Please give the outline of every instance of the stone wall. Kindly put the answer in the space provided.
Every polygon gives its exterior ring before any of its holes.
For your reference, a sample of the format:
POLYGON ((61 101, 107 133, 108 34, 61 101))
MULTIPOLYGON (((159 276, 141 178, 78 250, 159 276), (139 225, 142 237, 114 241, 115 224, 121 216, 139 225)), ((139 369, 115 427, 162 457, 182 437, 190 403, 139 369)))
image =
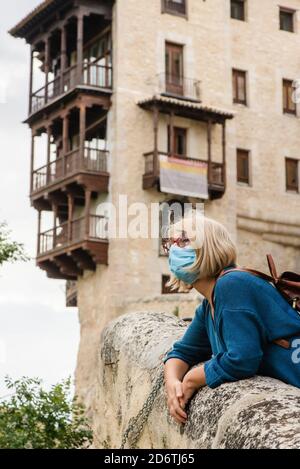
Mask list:
MULTIPOLYGON (((241 448, 300 448, 300 390, 269 377, 255 377, 250 379, 223 385, 214 390, 207 387, 199 391, 190 402, 188 410, 188 421, 184 427, 175 423, 168 412, 164 387, 160 388, 150 415, 135 447, 151 449, 241 448)), ((120 447, 122 435, 132 417, 136 415, 142 407, 156 379, 163 370, 162 358, 173 342, 182 336, 187 327, 187 323, 167 313, 142 312, 126 314, 110 322, 99 337, 98 363, 95 372, 97 381, 93 398, 93 423, 95 438, 94 447, 115 449, 120 447)), ((134 447, 130 436, 125 448, 134 447)))

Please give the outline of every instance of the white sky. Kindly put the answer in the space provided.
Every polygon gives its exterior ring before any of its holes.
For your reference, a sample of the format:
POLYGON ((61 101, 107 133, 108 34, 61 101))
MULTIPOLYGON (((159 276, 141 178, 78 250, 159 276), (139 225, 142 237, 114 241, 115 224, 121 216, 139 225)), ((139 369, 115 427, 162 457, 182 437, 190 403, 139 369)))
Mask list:
POLYGON ((26 252, 34 259, 27 263, 17 263, 0 267, 0 396, 6 393, 3 383, 4 376, 8 374, 14 378, 22 376, 37 376, 43 378, 46 385, 54 384, 59 380, 73 374, 75 366, 79 337, 79 329, 77 309, 65 307, 64 281, 48 279, 45 272, 35 266, 37 227, 37 213, 30 205, 29 197, 30 145, 30 134, 27 126, 21 123, 27 116, 28 103, 29 55, 29 46, 22 40, 13 38, 7 34, 8 30, 42 1, 36 0, 9 0, 2 12, 0 22, 0 156, 1 160, 0 179, 0 221, 6 221, 12 231, 12 238, 25 244, 26 252))

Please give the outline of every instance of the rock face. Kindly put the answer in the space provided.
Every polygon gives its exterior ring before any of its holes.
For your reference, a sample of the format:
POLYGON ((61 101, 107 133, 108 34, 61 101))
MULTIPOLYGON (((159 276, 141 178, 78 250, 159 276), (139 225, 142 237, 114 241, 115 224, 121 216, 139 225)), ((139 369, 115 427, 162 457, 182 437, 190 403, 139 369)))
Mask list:
MULTIPOLYGON (((154 402, 152 411, 144 423, 142 417, 135 421, 124 448, 171 449, 223 448, 289 448, 300 449, 300 390, 271 378, 258 376, 253 378, 223 385, 216 389, 203 388, 192 399, 188 407, 188 420, 185 426, 176 424, 168 413, 164 385, 160 386, 154 402), (135 444, 135 439, 140 429, 142 433, 135 444)), ((126 429, 131 418, 136 416, 142 408, 154 384, 163 371, 162 357, 174 342, 183 335, 188 323, 169 314, 142 312, 122 316, 110 322, 102 332, 98 357, 98 366, 97 387, 94 398, 93 424, 95 437, 94 447, 115 449, 121 446, 122 434, 126 429)))

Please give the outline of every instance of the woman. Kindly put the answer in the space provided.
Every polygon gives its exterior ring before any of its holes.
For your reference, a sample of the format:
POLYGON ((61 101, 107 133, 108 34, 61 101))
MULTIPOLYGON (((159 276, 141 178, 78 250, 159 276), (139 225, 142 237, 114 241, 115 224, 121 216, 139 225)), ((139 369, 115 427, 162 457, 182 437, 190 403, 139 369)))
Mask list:
POLYGON ((259 374, 273 377, 300 388, 300 352, 296 348, 300 343, 300 315, 282 296, 272 284, 247 272, 234 271, 222 276, 217 282, 217 277, 224 270, 236 267, 236 249, 225 227, 219 223, 206 217, 200 217, 196 223, 196 231, 191 229, 191 220, 186 220, 173 226, 169 238, 164 240, 164 247, 169 253, 169 265, 173 276, 170 283, 171 288, 194 288, 205 297, 203 302, 196 310, 194 318, 181 340, 176 341, 163 359, 165 370, 165 382, 170 414, 179 423, 186 423, 187 415, 184 410, 188 401, 198 389, 206 385, 213 389, 224 383, 245 379, 259 374), (290 348, 284 348, 272 341, 288 337, 290 348), (200 366, 192 367, 202 362, 200 366))

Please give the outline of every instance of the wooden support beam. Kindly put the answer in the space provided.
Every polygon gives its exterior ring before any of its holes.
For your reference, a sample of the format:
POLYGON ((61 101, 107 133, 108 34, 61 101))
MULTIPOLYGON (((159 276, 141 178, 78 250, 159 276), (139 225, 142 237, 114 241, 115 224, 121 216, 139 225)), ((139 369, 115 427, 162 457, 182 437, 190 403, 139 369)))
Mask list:
POLYGON ((64 24, 61 29, 61 81, 60 85, 61 89, 61 93, 65 92, 64 91, 64 73, 67 67, 67 40, 66 27, 64 24))
POLYGON ((226 188, 227 172, 226 155, 226 120, 224 120, 224 121, 222 124, 222 159, 223 165, 222 172, 223 177, 224 189, 226 188))
POLYGON ((212 121, 209 119, 207 123, 207 140, 208 158, 208 184, 210 184, 211 180, 211 173, 212 149, 212 121))
POLYGON ((155 176, 158 177, 159 175, 159 171, 158 150, 158 135, 159 115, 159 111, 157 106, 154 106, 153 111, 153 120, 154 138, 154 142, 153 171, 155 176))
POLYGON ((35 47, 31 46, 30 53, 30 70, 29 89, 29 109, 28 111, 29 115, 31 114, 32 110, 32 103, 33 85, 33 72, 34 54, 34 48, 35 47))
POLYGON ((63 172, 63 176, 65 176, 66 169, 65 160, 65 155, 67 154, 69 147, 69 143, 68 145, 69 139, 69 115, 65 115, 63 118, 63 149, 62 154, 63 162, 62 160, 63 172))
POLYGON ((47 185, 50 181, 50 165, 51 147, 51 142, 52 130, 50 126, 48 126, 47 129, 47 177, 46 175, 47 181, 47 185))
POLYGON ((68 241, 71 242, 72 238, 72 225, 74 209, 74 197, 69 192, 68 194, 68 241))
POLYGON ((169 115, 169 121, 170 145, 170 150, 171 156, 173 156, 175 151, 174 144, 174 113, 172 110, 169 115))
POLYGON ((48 36, 45 41, 45 103, 49 102, 48 101, 48 86, 49 80, 50 62, 50 53, 51 55, 50 46, 50 37, 48 36))
POLYGON ((88 238, 90 233, 90 210, 91 194, 91 190, 86 189, 85 192, 85 232, 86 238, 88 238))
POLYGON ((57 204, 54 202, 52 202, 53 220, 53 248, 57 247, 56 246, 57 228, 57 204))
POLYGON ((40 248, 41 240, 40 241, 41 233, 41 210, 38 210, 38 229, 37 246, 37 255, 39 255, 41 250, 40 248))
POLYGON ((79 129, 80 134, 79 137, 80 143, 79 141, 80 153, 80 159, 82 163, 82 168, 84 168, 84 153, 86 134, 86 109, 85 104, 81 104, 80 109, 80 126, 79 124, 80 130, 79 129))
POLYGON ((77 17, 77 83, 80 84, 82 80, 83 68, 83 52, 84 30, 84 18, 83 14, 80 10, 77 17))
POLYGON ((90 256, 87 251, 82 251, 76 250, 78 251, 73 251, 70 253, 68 253, 73 259, 82 270, 95 270, 96 266, 94 262, 90 256))
POLYGON ((34 173, 33 175, 34 169, 34 165, 35 147, 35 136, 33 132, 32 131, 31 142, 31 151, 30 170, 30 193, 34 192, 33 191, 34 173))

